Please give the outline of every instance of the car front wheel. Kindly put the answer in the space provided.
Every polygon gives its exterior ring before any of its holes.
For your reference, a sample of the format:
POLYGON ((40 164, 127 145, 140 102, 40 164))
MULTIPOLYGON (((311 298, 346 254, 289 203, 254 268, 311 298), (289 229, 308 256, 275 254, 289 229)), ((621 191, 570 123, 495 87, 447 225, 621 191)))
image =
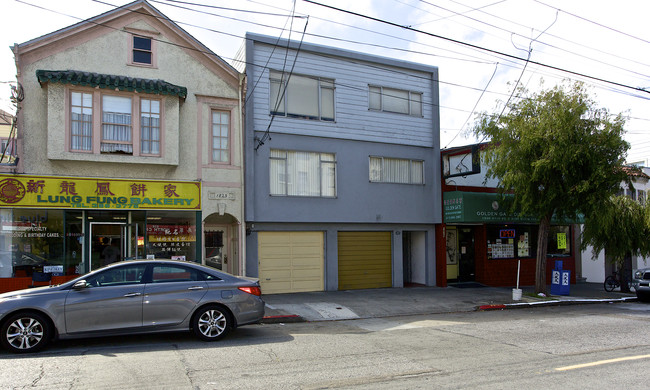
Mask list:
POLYGON ((642 302, 650 302, 650 295, 649 293, 637 291, 636 293, 637 297, 638 300, 642 302))
POLYGON ((51 327, 48 321, 43 315, 36 313, 19 313, 9 317, 3 324, 1 328, 1 342, 4 347, 10 351, 16 353, 22 353, 35 352, 42 349, 49 343, 51 336, 51 327))
POLYGON ((232 327, 232 320, 230 314, 220 306, 214 305, 205 307, 199 310, 194 317, 192 327, 194 334, 200 339, 206 341, 215 341, 223 338, 228 334, 232 327))

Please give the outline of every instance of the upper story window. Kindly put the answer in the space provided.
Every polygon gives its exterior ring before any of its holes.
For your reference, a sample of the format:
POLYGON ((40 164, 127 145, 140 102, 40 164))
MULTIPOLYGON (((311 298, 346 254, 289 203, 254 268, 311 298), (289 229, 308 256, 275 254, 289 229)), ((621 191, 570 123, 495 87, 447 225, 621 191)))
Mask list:
POLYGON ((70 99, 70 108, 71 112, 70 119, 70 149, 76 151, 92 151, 93 116, 92 95, 91 93, 71 92, 70 99))
POLYGON ((369 86, 369 109, 372 110, 405 114, 422 117, 422 93, 378 86, 369 86))
POLYGON ((229 144, 230 124, 230 113, 223 111, 212 111, 212 133, 211 137, 212 141, 212 162, 217 163, 228 163, 230 160, 230 148, 229 144))
POLYGON ((105 95, 102 98, 102 121, 101 144, 100 151, 108 153, 118 153, 133 154, 132 135, 132 99, 128 97, 105 95))
POLYGON ((69 129, 70 151, 85 152, 114 153, 132 155, 160 156, 161 150, 161 100, 142 96, 137 94, 128 96, 105 93, 99 90, 85 92, 79 91, 70 91, 69 107, 70 123, 69 129), (98 142, 98 151, 94 146, 98 142), (102 118, 97 121, 93 118, 102 118))
POLYGON ((131 65, 147 67, 157 67, 157 57, 156 53, 157 43, 155 37, 158 33, 156 32, 136 29, 126 28, 129 33, 128 35, 128 59, 127 63, 131 65))
POLYGON ((310 77, 286 73, 275 71, 270 71, 270 114, 307 119, 329 121, 334 121, 335 117, 334 112, 334 80, 315 77, 310 77))
POLYGON ((153 65, 152 39, 148 37, 137 36, 133 36, 133 62, 135 63, 153 65))
POLYGON ((424 161, 420 160, 413 160, 382 157, 370 156, 369 163, 369 180, 372 182, 388 183, 411 184, 424 184, 424 161))
POLYGON ((141 99, 140 122, 140 134, 141 140, 140 144, 141 154, 146 155, 160 155, 160 120, 161 114, 160 107, 161 103, 159 100, 147 99, 141 99))
POLYGON ((334 153, 303 152, 271 149, 270 154, 270 195, 306 196, 319 197, 336 197, 336 162, 334 153))

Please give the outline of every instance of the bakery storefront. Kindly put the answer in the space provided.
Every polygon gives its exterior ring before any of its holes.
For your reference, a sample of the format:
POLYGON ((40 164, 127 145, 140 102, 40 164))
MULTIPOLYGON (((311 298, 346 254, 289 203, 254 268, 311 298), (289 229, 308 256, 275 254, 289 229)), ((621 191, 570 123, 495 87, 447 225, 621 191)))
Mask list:
MULTIPOLYGON (((476 282, 490 286, 513 286, 517 284, 518 268, 520 285, 534 285, 535 279, 538 223, 536 219, 516 213, 509 212, 504 200, 498 193, 451 191, 443 194, 443 224, 441 241, 445 244, 445 256, 439 256, 446 264, 440 264, 438 269, 446 273, 446 283, 476 282)), ((551 280, 551 274, 556 260, 561 260, 564 269, 571 271, 571 283, 575 283, 575 251, 573 237, 575 228, 572 221, 559 221, 553 218, 549 232, 547 250, 547 280, 551 280)))
POLYGON ((133 259, 168 258, 190 261, 201 261, 201 183, 194 181, 163 181, 127 179, 11 175, 0 175, 0 292, 14 290, 45 282, 60 283, 113 262, 133 259))

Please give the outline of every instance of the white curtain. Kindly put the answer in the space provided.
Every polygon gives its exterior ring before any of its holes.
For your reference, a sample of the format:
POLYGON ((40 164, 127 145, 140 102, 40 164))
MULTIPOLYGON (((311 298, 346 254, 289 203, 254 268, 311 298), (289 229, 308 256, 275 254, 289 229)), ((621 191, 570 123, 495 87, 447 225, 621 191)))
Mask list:
POLYGON ((270 191, 271 195, 287 195, 286 190, 286 152, 272 149, 270 152, 270 191))
POLYGON ((132 114, 131 98, 114 96, 104 96, 102 106, 102 141, 115 141, 113 142, 101 142, 101 152, 122 152, 132 154, 133 150, 132 145, 131 112, 132 114))
POLYGON ((335 182, 336 176, 334 154, 306 152, 282 151, 272 150, 270 157, 270 180, 271 194, 276 195, 307 196, 336 196, 335 182))
POLYGON ((160 154, 160 100, 141 99, 141 110, 140 133, 141 153, 156 155, 160 154))
POLYGON ((71 96, 71 150, 81 150, 90 151, 92 147, 92 94, 73 92, 71 96))
POLYGON ((369 172, 370 181, 390 183, 411 184, 423 184, 423 162, 404 159, 387 158, 377 157, 370 157, 369 172))

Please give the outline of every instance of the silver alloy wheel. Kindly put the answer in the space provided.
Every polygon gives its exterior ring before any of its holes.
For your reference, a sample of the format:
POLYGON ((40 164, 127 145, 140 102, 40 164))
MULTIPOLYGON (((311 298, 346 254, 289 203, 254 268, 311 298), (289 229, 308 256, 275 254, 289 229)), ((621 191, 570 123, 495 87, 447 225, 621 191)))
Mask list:
POLYGON ((32 349, 42 342, 45 334, 44 328, 40 321, 32 317, 19 317, 8 326, 5 337, 7 342, 14 348, 18 350, 28 350, 32 349))
POLYGON ((204 335, 207 338, 214 338, 220 336, 227 329, 228 323, 226 316, 220 311, 216 309, 210 309, 203 312, 200 316, 198 320, 198 325, 200 333, 204 335))

